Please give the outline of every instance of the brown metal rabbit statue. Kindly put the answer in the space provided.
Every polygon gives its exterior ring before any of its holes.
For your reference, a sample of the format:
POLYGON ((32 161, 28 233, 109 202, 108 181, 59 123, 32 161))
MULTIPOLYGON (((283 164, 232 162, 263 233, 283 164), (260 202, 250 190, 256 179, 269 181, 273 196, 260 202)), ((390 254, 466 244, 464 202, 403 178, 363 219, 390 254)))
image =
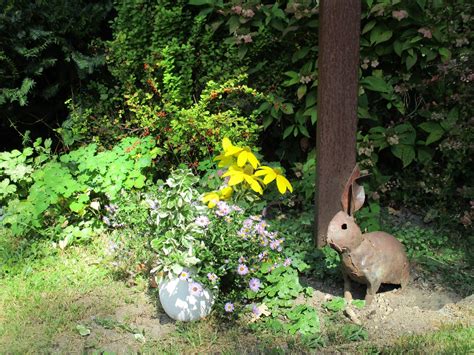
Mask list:
POLYGON ((352 299, 350 288, 351 279, 357 282, 367 285, 366 304, 370 304, 382 283, 400 285, 403 289, 409 281, 409 264, 404 247, 394 236, 380 231, 363 234, 353 218, 353 213, 362 207, 365 197, 363 186, 357 185, 357 180, 360 176, 360 171, 357 164, 344 189, 341 200, 343 211, 338 212, 333 218, 328 226, 327 239, 328 244, 340 254, 344 281, 344 297, 348 300, 352 299))

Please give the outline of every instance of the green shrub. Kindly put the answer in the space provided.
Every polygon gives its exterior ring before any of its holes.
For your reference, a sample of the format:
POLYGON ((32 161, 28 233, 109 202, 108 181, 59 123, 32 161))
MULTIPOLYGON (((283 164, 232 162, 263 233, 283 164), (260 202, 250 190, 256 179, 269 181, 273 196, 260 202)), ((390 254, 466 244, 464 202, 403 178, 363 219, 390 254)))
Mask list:
POLYGON ((65 108, 63 104, 64 99, 78 88, 81 83, 85 84, 92 74, 105 63, 104 55, 94 41, 101 36, 101 27, 111 8, 111 1, 92 2, 88 1, 63 2, 54 0, 46 2, 42 1, 8 0, 2 2, 0 13, 0 109, 2 129, 8 127, 8 121, 15 125, 46 123, 49 126, 55 125, 59 115, 63 114, 65 108))
MULTIPOLYGON (((26 191, 9 200, 4 213, 3 224, 10 228, 12 234, 24 236, 35 234, 53 237, 58 235, 68 237, 67 242, 71 242, 75 239, 84 239, 89 237, 101 214, 101 204, 115 200, 121 190, 141 189, 149 180, 150 174, 145 170, 153 165, 153 161, 159 153, 159 149, 155 147, 155 141, 149 137, 144 139, 128 138, 124 139, 111 150, 103 151, 97 151, 97 147, 94 143, 60 156, 53 156, 46 162, 34 170, 30 167, 31 173, 27 180, 30 185, 26 191)), ((20 189, 23 180, 19 180, 16 189, 20 189)), ((5 156, 12 153, 1 153, 5 156)), ((26 148, 27 153, 32 152, 26 148)), ((6 175, 11 171, 6 170, 6 175)))

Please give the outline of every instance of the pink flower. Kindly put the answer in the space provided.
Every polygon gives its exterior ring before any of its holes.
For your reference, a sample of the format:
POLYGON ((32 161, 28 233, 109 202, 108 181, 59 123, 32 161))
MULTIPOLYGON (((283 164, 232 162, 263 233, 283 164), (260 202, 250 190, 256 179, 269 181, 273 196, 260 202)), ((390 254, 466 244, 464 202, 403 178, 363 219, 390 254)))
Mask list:
POLYGON ((245 34, 242 38, 243 42, 246 43, 251 43, 253 42, 252 38, 250 34, 246 35, 245 34))
POLYGON ((208 217, 204 216, 200 216, 196 218, 195 223, 197 225, 201 227, 207 227, 210 223, 210 221, 208 217))
POLYGON ((425 27, 423 27, 419 29, 418 32, 422 34, 424 38, 426 38, 431 39, 432 38, 432 34, 431 30, 425 27))
POLYGON ((256 316, 258 317, 260 316, 262 312, 261 311, 257 306, 258 305, 253 305, 252 309, 252 313, 256 316))
POLYGON ((249 288, 254 292, 258 292, 259 289, 261 285, 261 281, 257 278, 252 278, 249 282, 249 288))
POLYGON ((196 296, 201 296, 203 291, 203 290, 202 286, 198 283, 196 282, 192 282, 189 286, 189 290, 191 294, 191 295, 196 296))
POLYGON ((235 307, 234 306, 231 302, 227 302, 224 307, 225 311, 228 313, 229 313, 233 312, 235 307))
POLYGON ((242 7, 238 5, 234 6, 231 9, 232 12, 239 15, 242 13, 242 7))
POLYGON ((249 9, 245 10, 242 10, 242 16, 249 18, 252 18, 255 14, 253 10, 249 9))
POLYGON ((403 10, 397 10, 392 12, 392 17, 400 21, 403 19, 408 17, 408 15, 407 11, 403 10))
POLYGON ((239 264, 237 268, 237 273, 240 275, 245 275, 249 272, 248 267, 244 264, 239 264))

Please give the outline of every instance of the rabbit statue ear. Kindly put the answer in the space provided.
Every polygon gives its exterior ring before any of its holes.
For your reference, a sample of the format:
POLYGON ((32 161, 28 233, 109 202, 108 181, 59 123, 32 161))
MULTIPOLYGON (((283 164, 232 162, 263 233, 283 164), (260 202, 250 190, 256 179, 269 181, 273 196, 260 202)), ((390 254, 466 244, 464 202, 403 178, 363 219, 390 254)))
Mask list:
POLYGON ((365 192, 364 187, 358 184, 356 180, 352 183, 351 190, 351 196, 350 211, 350 215, 353 215, 354 212, 358 210, 363 206, 365 199, 365 192))
POLYGON ((345 212, 349 215, 353 215, 353 213, 361 208, 365 200, 365 194, 363 186, 358 184, 358 180, 360 180, 368 175, 361 176, 361 172, 357 164, 356 164, 348 180, 345 185, 341 198, 341 202, 344 213, 345 212))

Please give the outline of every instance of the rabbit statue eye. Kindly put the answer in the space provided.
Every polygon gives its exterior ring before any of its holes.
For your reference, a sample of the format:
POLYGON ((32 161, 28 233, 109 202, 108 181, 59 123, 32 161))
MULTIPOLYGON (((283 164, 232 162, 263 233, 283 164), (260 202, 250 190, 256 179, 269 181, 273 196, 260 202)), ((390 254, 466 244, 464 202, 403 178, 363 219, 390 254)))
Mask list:
POLYGON ((341 228, 344 230, 347 230, 347 224, 343 223, 345 224, 342 224, 341 228))

